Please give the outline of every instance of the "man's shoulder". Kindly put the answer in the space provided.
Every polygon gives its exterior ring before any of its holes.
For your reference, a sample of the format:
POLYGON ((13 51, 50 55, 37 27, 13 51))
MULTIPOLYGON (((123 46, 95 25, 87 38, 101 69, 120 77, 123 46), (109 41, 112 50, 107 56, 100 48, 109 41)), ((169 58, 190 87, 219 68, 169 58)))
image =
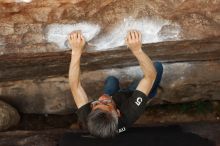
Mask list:
POLYGON ((76 110, 76 113, 77 115, 82 113, 83 111, 83 113, 86 112, 90 112, 91 110, 91 102, 89 102, 85 104, 76 110))
POLYGON ((87 123, 86 125, 87 121, 87 118, 89 114, 91 111, 91 105, 90 107, 91 103, 92 102, 88 102, 88 103, 84 105, 77 109, 76 113, 78 118, 78 124, 79 124, 81 128, 86 129, 87 127, 87 123))

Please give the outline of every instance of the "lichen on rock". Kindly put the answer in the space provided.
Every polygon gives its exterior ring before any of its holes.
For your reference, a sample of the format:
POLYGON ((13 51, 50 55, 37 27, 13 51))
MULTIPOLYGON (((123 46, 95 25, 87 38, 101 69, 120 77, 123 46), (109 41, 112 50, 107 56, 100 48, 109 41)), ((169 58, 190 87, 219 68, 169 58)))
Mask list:
POLYGON ((19 123, 20 118, 19 114, 15 108, 6 103, 2 101, 0 101, 0 131, 2 131, 14 126, 19 123))

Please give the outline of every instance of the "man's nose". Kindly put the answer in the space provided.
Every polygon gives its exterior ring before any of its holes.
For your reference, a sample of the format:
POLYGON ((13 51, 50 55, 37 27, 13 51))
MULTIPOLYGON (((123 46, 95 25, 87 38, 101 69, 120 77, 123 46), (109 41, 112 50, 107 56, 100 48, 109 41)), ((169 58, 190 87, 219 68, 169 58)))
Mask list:
POLYGON ((101 95, 103 96, 99 97, 99 100, 107 100, 111 98, 105 95, 101 95))

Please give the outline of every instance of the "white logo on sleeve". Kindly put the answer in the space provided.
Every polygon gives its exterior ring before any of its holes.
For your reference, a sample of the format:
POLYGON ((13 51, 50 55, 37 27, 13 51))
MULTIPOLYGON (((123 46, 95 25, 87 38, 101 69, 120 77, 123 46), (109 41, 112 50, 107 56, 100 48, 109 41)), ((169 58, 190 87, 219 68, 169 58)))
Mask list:
POLYGON ((136 100, 136 102, 135 102, 137 106, 140 106, 141 102, 142 104, 143 99, 140 97, 139 96, 136 100))
POLYGON ((117 131, 120 133, 126 131, 126 128, 124 127, 122 128, 121 128, 117 131))

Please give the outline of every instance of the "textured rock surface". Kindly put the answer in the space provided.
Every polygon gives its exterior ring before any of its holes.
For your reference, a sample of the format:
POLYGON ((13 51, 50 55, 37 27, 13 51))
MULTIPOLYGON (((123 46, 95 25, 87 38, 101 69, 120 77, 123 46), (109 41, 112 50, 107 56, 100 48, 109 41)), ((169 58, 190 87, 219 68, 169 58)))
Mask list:
MULTIPOLYGON (((161 84, 163 91, 158 94, 155 103, 177 103, 193 101, 201 99, 206 100, 220 100, 219 96, 220 94, 219 88, 220 88, 219 78, 220 70, 220 61, 199 61, 201 62, 193 61, 195 62, 169 63, 163 63, 164 67, 164 75, 161 84)), ((0 83, 0 88, 1 98, 5 100, 16 107, 21 111, 27 113, 66 113, 73 112, 75 106, 73 100, 72 93, 71 95, 69 84, 67 76, 58 77, 47 77, 30 80, 11 81, 5 82, 0 83)), ((82 83, 89 97, 94 99, 99 97, 102 93, 104 79, 109 75, 117 76, 120 80, 122 87, 124 87, 135 78, 139 78, 142 76, 142 72, 138 66, 137 66, 120 69, 108 69, 92 71, 86 72, 88 71, 83 72, 81 77, 82 83)))
POLYGON ((0 143, 1 146, 39 146, 57 146, 59 139, 64 133, 69 131, 71 130, 58 129, 57 130, 43 131, 35 132, 37 131, 20 131, 6 132, 2 133, 0 143), (12 139, 15 138, 14 140, 12 139))
MULTIPOLYGON (((212 37, 218 37, 220 34, 220 19, 219 15, 220 10, 219 6, 220 2, 215 0, 204 1, 198 0, 193 1, 185 0, 180 0, 176 1, 170 0, 160 0, 156 1, 144 0, 99 0, 55 1, 48 0, 30 1, 20 1, 6 0, 7 1, 2 0, 0 3, 0 16, 1 20, 0 25, 0 38, 8 37, 14 33, 18 34, 18 37, 22 37, 22 42, 27 42, 33 45, 32 49, 25 49, 25 43, 15 45, 9 43, 4 47, 3 54, 18 52, 42 52, 49 51, 40 47, 43 42, 45 46, 48 41, 42 41, 47 34, 46 29, 50 24, 76 24, 82 22, 96 24, 101 27, 101 32, 88 43, 91 44, 86 47, 88 51, 115 49, 110 47, 116 47, 124 44, 123 40, 125 31, 124 30, 131 28, 138 28, 150 36, 150 38, 146 38, 145 42, 158 42, 172 40, 181 40, 202 39, 212 37), (37 26, 34 33, 32 27, 37 26), (30 41, 23 35, 30 37, 30 41), (17 27, 22 25, 25 27, 17 27), (39 47, 35 47, 38 43, 39 47), (36 35, 36 29, 38 30, 36 35), (101 49, 100 46, 104 46, 101 49)), ((58 48, 54 47, 51 51, 61 51, 65 48, 58 48)), ((61 46, 57 43, 60 39, 57 39, 56 45, 61 46)))
POLYGON ((18 113, 17 110, 8 104, 2 101, 0 101, 0 131, 2 131, 14 126, 19 123, 20 117, 18 113))
MULTIPOLYGON (((40 77, 45 77, 53 75, 61 75, 69 73, 68 72, 71 55, 70 52, 36 53, 18 53, 11 55, 2 55, 0 58, 0 77, 1 81, 17 80, 22 79, 30 79, 40 77)), ((163 62, 170 62, 168 63, 176 62, 205 61, 216 60, 220 60, 220 38, 213 38, 211 39, 194 41, 167 42, 152 44, 148 44, 143 46, 144 51, 154 60, 159 60, 163 62)), ((130 66, 139 65, 136 59, 128 49, 124 47, 119 47, 120 50, 98 52, 88 53, 85 52, 82 56, 81 65, 83 71, 88 71, 101 69, 112 68, 118 68, 130 66)), ((39 49, 43 49, 52 50, 53 46, 48 43, 46 47, 42 45, 39 49)), ((26 46, 27 49, 32 50, 31 46, 26 46)), ((37 45, 33 47, 37 47, 37 45)))

